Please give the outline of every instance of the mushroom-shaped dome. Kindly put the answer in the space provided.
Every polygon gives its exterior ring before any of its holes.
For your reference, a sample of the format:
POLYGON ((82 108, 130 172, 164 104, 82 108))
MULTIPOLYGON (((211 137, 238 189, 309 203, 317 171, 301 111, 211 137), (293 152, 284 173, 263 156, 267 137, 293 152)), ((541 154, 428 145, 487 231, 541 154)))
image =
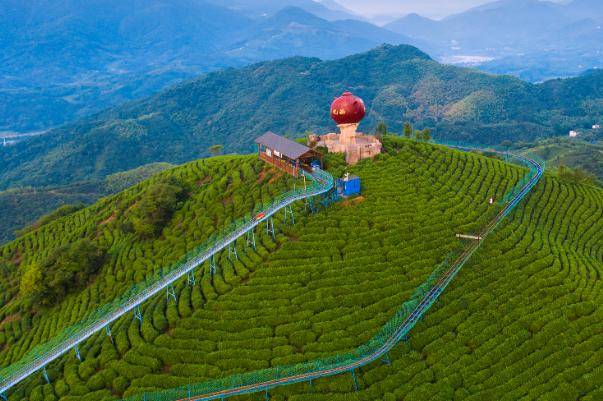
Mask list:
POLYGON ((359 123, 364 118, 366 110, 363 100, 349 92, 344 92, 342 95, 334 100, 331 106, 331 117, 338 125, 343 124, 350 124, 359 123))

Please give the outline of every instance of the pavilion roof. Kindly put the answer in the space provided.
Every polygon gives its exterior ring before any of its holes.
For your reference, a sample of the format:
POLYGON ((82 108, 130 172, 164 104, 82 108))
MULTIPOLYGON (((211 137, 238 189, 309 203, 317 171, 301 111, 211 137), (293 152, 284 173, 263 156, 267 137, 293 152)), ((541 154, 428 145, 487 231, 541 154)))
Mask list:
POLYGON ((309 147, 281 136, 275 134, 271 132, 267 132, 256 139, 255 142, 280 153, 293 160, 300 158, 303 155, 311 151, 309 147))

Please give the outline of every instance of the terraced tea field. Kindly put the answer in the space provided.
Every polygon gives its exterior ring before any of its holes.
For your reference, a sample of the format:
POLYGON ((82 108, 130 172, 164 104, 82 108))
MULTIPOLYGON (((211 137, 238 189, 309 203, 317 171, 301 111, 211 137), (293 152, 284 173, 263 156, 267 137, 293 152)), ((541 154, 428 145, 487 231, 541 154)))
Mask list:
MULTIPOLYGON (((300 204, 295 226, 277 223, 282 230, 275 240, 260 230, 257 250, 238 243, 239 260, 222 255, 217 276, 212 278, 205 269, 193 287, 184 281, 176 288, 177 302, 160 296, 145 304, 142 323, 125 317, 112 327, 114 342, 101 333, 81 347, 82 363, 73 354, 50 366, 51 385, 36 376, 18 387, 10 399, 108 399, 198 382, 231 374, 325 357, 352 350, 369 339, 459 242, 454 234, 477 232, 500 208, 487 202, 491 196, 499 200, 524 172, 498 160, 408 141, 395 142, 388 145, 389 154, 373 162, 363 162, 352 170, 363 178, 363 196, 338 203, 317 214, 305 214, 300 204)), ((386 400, 601 399, 603 334, 601 330, 601 272, 603 265, 603 191, 592 187, 566 185, 549 176, 482 247, 413 332, 391 355, 392 365, 374 363, 358 372, 360 389, 355 392, 349 375, 271 390, 272 400, 386 400)), ((199 162, 170 172, 198 185, 158 239, 142 241, 121 234, 117 223, 136 197, 136 190, 121 195, 124 203, 107 201, 47 227, 43 232, 60 232, 68 221, 75 221, 66 239, 37 233, 1 249, 8 266, 3 273, 16 284, 16 262, 33 263, 33 253, 85 235, 112 245, 111 263, 106 264, 93 285, 79 295, 69 296, 52 312, 64 322, 73 322, 88 308, 163 263, 167 263, 229 219, 244 214, 257 201, 292 184, 264 172, 248 158, 230 158, 225 169, 218 161, 199 162)), ((26 349, 57 330, 52 321, 15 315, 14 288, 2 303, 1 365, 19 357, 26 349)), ((254 395, 237 399, 259 399, 254 395)))

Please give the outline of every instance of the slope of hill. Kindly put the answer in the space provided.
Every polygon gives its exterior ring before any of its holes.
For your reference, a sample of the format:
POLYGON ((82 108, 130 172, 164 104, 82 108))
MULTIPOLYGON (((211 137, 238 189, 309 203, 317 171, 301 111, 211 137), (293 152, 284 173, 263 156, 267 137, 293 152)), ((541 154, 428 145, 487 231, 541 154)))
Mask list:
POLYGON ((409 121, 433 128, 436 136, 480 143, 497 143, 507 139, 529 139, 566 133, 577 127, 589 127, 603 115, 603 70, 574 79, 560 80, 534 85, 506 76, 494 76, 472 70, 438 64, 418 49, 408 46, 383 46, 368 52, 333 61, 297 57, 216 72, 177 86, 148 99, 124 105, 55 130, 44 136, 0 150, 0 188, 22 185, 53 185, 82 180, 99 179, 109 174, 157 161, 177 163, 208 155, 208 146, 222 143, 226 153, 253 151, 253 139, 268 130, 284 133, 311 131, 329 132, 335 129, 328 112, 330 100, 349 88, 365 99, 369 114, 361 126, 361 130, 371 130, 380 121, 385 121, 393 132, 401 132, 404 122, 409 121))
MULTIPOLYGON (((218 260, 218 274, 212 278, 206 267, 198 273, 195 287, 182 283, 176 287, 177 302, 158 296, 144 306, 142 324, 126 316, 112 327, 114 343, 102 332, 80 347, 83 363, 70 354, 48 368, 52 384, 44 384, 38 376, 29 379, 10 395, 10 400, 84 397, 90 400, 109 399, 267 367, 312 359, 350 350, 370 338, 451 249, 459 245, 453 234, 478 230, 499 208, 487 205, 489 196, 499 199, 523 172, 496 159, 456 152, 426 144, 386 138, 387 154, 374 161, 364 161, 351 170, 363 179, 363 196, 336 204, 314 215, 303 213, 303 204, 296 208, 297 225, 276 224, 283 230, 274 240, 259 229, 257 250, 238 243, 238 261, 224 253, 218 260)), ((351 377, 345 376, 272 391, 273 398, 290 400, 443 399, 524 399, 596 400, 601 394, 601 334, 596 323, 601 322, 601 275, 603 252, 603 192, 593 187, 564 184, 548 176, 528 202, 520 207, 475 257, 407 341, 391 354, 392 366, 374 364, 358 372, 360 391, 354 391, 351 377)), ((51 223, 1 248, 3 283, 0 316, 0 365, 5 365, 92 308, 195 245, 223 223, 250 210, 254 203, 289 186, 250 157, 222 157, 193 163, 174 169, 97 205, 51 223), (84 238, 107 251, 106 260, 84 291, 72 293, 42 314, 31 314, 18 291, 19 275, 44 261, 54 248, 84 238), (151 187, 163 181, 187 187, 187 195, 157 237, 140 241, 122 230, 151 187)))
POLYGON ((89 181, 54 187, 12 189, 0 192, 0 210, 11 211, 3 215, 0 224, 0 245, 15 237, 15 231, 20 230, 33 223, 46 214, 60 207, 68 205, 86 205, 91 204, 102 197, 119 192, 135 184, 148 178, 152 175, 171 167, 169 163, 156 163, 142 166, 133 170, 114 174, 101 181, 89 181))

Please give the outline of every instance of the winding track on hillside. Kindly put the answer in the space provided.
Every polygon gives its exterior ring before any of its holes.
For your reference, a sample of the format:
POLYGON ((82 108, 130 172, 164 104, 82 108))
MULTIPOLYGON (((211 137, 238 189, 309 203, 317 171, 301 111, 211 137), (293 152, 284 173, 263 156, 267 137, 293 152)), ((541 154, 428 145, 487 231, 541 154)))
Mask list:
MULTIPOLYGON (((42 369, 51 362, 68 352, 97 332, 107 327, 114 321, 137 308, 147 300, 167 288, 175 282, 194 270, 210 258, 265 221, 271 218, 274 214, 298 200, 306 199, 329 192, 334 186, 334 179, 330 174, 319 170, 306 176, 313 182, 307 189, 291 191, 273 203, 261 213, 257 215, 262 217, 247 221, 241 226, 223 236, 209 247, 179 267, 170 272, 141 291, 128 298, 120 307, 110 310, 107 314, 74 333, 66 340, 50 348, 47 352, 36 355, 33 360, 21 361, 0 371, 0 395, 5 392, 30 375, 42 369)), ((327 377, 351 371, 382 358, 406 335, 446 288, 467 261, 480 246, 482 242, 534 187, 540 179, 544 171, 543 167, 536 161, 523 156, 494 151, 496 153, 509 155, 518 159, 530 167, 534 174, 515 196, 511 199, 494 219, 485 227, 479 235, 482 241, 473 242, 463 251, 424 296, 416 307, 379 348, 369 354, 351 362, 335 367, 327 367, 309 372, 282 376, 271 380, 266 380, 251 384, 230 387, 226 389, 198 396, 187 395, 186 400, 202 401, 227 398, 232 396, 268 390, 275 387, 327 377)), ((468 151, 483 149, 459 146, 449 146, 453 148, 468 151)), ((157 392, 158 398, 164 398, 157 392)))
MULTIPOLYGON (((458 257, 451 263, 450 268, 443 273, 435 284, 424 296, 418 305, 388 339, 378 349, 363 357, 346 364, 305 373, 286 375, 282 377, 246 385, 236 386, 212 393, 195 396, 191 394, 184 398, 177 401, 206 401, 226 398, 239 395, 264 391, 268 392, 272 388, 302 382, 309 382, 316 379, 328 377, 344 373, 353 373, 356 382, 354 371, 356 369, 386 357, 389 351, 404 338, 445 289, 486 238, 523 199, 539 181, 544 172, 544 167, 536 161, 524 156, 492 150, 487 150, 494 153, 508 155, 521 161, 531 168, 533 175, 518 192, 478 235, 482 240, 470 243, 458 257)), ((171 399, 158 392, 149 396, 145 396, 141 398, 148 401, 171 399)), ((482 149, 463 146, 447 145, 452 148, 467 151, 482 151, 482 149)), ((133 397, 130 399, 136 399, 141 397, 133 397)))

